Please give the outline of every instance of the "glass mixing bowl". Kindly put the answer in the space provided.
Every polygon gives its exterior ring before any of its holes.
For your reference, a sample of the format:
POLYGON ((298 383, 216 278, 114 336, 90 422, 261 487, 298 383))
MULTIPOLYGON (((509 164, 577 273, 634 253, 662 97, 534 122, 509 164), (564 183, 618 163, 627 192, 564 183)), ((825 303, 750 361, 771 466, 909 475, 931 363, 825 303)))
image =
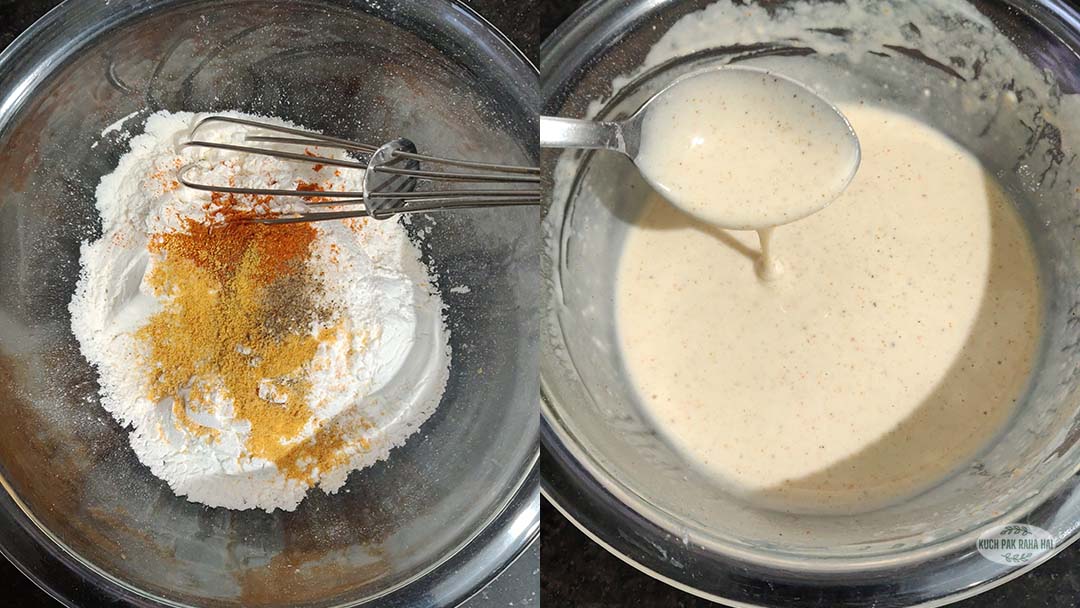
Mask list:
POLYGON ((537 425, 538 213, 534 208, 469 211, 415 219, 408 229, 430 231, 422 246, 446 303, 453 355, 451 378, 438 412, 388 460, 353 475, 336 496, 316 490, 292 513, 214 509, 180 499, 136 460, 122 428, 99 406, 96 376, 71 336, 67 306, 79 272, 79 243, 101 234, 93 196, 100 177, 112 169, 149 113, 158 109, 204 111, 234 109, 282 117, 339 136, 375 143, 406 135, 427 153, 489 161, 536 164, 537 71, 506 39, 467 7, 449 1, 249 0, 104 2, 72 0, 48 14, 0 55, 0 468, 0 550, 49 592, 68 604, 111 605, 116 597, 138 606, 391 606, 456 605, 496 575, 538 534, 537 425), (108 125, 134 112, 121 128, 102 135, 108 125), (468 295, 449 291, 460 284, 470 287, 468 295))
MULTIPOLYGON (((681 18, 711 5, 708 0, 632 0, 618 3, 591 1, 544 43, 541 65, 544 115, 609 119, 625 117, 675 77, 710 64, 740 62, 766 66, 815 86, 830 100, 870 99, 934 125, 974 152, 1010 193, 1034 240, 1043 285, 1045 334, 1030 384, 1007 428, 972 463, 934 487, 898 505, 850 516, 783 513, 743 502, 691 464, 651 426, 634 393, 617 347, 613 293, 617 263, 628 226, 653 193, 624 156, 594 151, 545 151, 541 162, 549 179, 542 271, 549 294, 541 356, 543 490, 553 503, 598 543, 649 574, 704 597, 740 605, 908 606, 940 604, 976 593, 1015 577, 1053 555, 1051 551, 1027 563, 999 564, 976 552, 976 538, 993 525, 1018 522, 1046 528, 1059 550, 1074 540, 1080 528, 1080 373, 1080 271, 1077 152, 1080 130, 1075 94, 1080 90, 1080 19, 1064 2, 953 0, 815 2, 792 11, 792 2, 739 3, 738 12, 786 20, 782 30, 699 22, 682 44, 651 48, 681 18)), ((710 10, 735 11, 733 3, 723 0, 710 10)))

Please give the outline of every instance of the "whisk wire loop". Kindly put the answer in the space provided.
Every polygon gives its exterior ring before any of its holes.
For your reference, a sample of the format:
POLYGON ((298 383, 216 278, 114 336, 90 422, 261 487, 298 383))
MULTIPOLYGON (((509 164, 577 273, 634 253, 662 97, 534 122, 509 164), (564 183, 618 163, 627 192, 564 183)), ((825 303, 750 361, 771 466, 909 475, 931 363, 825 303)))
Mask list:
POLYGON ((362 191, 317 191, 295 189, 259 188, 204 183, 190 179, 190 172, 199 166, 198 161, 179 168, 177 181, 186 187, 198 190, 243 195, 300 197, 305 207, 313 210, 291 215, 254 218, 250 221, 273 224, 364 217, 387 219, 398 214, 507 206, 540 205, 540 173, 538 167, 523 166, 444 158, 419 153, 414 143, 402 137, 378 147, 309 131, 242 118, 216 115, 204 118, 195 125, 181 147, 201 147, 364 171, 362 191), (236 124, 252 128, 252 133, 245 135, 244 144, 267 144, 304 147, 303 153, 284 149, 201 140, 196 137, 201 127, 214 122, 236 124), (307 147, 338 149, 352 156, 346 158, 336 158, 312 154, 307 147), (346 210, 320 211, 327 206, 355 206, 346 210), (462 184, 480 184, 480 188, 459 188, 447 187, 462 184))

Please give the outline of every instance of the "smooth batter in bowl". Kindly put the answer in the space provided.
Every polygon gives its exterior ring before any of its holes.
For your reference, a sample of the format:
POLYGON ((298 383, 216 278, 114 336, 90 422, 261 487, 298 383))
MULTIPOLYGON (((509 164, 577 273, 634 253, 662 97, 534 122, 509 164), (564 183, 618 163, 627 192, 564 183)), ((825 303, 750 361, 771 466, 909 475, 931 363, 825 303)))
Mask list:
POLYGON ((785 605, 812 597, 830 605, 900 606, 933 603, 972 594, 1019 574, 1036 563, 1005 566, 989 561, 974 550, 979 533, 997 523, 1023 522, 1048 529, 1061 549, 1080 525, 1080 500, 1073 495, 1080 456, 1075 345, 1080 335, 1071 310, 1080 310, 1080 264, 1074 246, 1076 218, 1071 147, 1080 144, 1080 122, 1074 108, 1078 16, 1057 2, 851 2, 843 3, 777 3, 732 10, 729 2, 718 2, 709 19, 679 22, 679 18, 711 5, 707 1, 620 6, 589 5, 548 41, 542 67, 546 114, 616 120, 633 112, 646 98, 682 74, 718 63, 741 62, 767 67, 807 83, 835 103, 866 99, 935 127, 976 155, 1007 192, 1033 241, 1041 278, 1042 339, 1036 350, 1034 371, 1015 411, 1002 432, 973 462, 932 488, 898 504, 854 515, 789 514, 741 500, 695 466, 651 425, 627 376, 614 322, 617 267, 628 228, 653 193, 624 158, 591 152, 551 153, 544 159, 554 184, 547 216, 544 272, 551 295, 541 365, 545 492, 562 510, 602 544, 657 577, 709 598, 753 604, 785 605), (673 27, 685 27, 684 43, 653 45, 673 27), (798 4, 780 26, 770 20, 798 4), (716 20, 725 7, 735 22, 716 20), (1043 69, 1056 78, 1052 86, 1042 78, 1043 69))

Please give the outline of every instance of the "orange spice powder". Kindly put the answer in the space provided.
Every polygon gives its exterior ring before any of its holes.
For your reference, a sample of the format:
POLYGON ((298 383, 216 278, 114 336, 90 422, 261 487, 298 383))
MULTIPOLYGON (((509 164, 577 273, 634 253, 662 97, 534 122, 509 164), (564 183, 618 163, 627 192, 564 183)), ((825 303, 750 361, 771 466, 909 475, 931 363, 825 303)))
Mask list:
MULTIPOLYGON (((325 192, 325 188, 317 183, 312 183, 302 180, 298 180, 296 190, 304 192, 325 192)), ((306 196, 302 199, 307 202, 329 202, 332 200, 330 197, 306 196)))
MULTIPOLYGON (((154 235, 149 246, 157 261, 149 278, 150 286, 169 301, 136 335, 147 345, 152 367, 149 395, 154 402, 173 396, 175 420, 195 436, 215 440, 218 431, 198 424, 196 415, 218 390, 231 398, 235 417, 252 425, 246 444, 249 455, 273 461, 287 477, 309 480, 316 466, 324 471, 341 460, 342 434, 331 427, 316 429, 316 436, 300 442, 298 437, 314 416, 306 398, 310 387, 305 374, 321 343, 335 337, 338 327, 328 327, 312 336, 311 328, 318 312, 309 293, 282 300, 280 286, 308 285, 312 282, 289 280, 308 272, 307 263, 317 231, 311 224, 299 223, 270 226, 239 221, 264 212, 243 210, 234 195, 215 195, 214 224, 187 220, 184 231, 154 235), (285 331, 264 321, 281 313, 271 307, 296 307, 297 318, 285 331)), ((247 209, 266 201, 247 200, 247 209)))

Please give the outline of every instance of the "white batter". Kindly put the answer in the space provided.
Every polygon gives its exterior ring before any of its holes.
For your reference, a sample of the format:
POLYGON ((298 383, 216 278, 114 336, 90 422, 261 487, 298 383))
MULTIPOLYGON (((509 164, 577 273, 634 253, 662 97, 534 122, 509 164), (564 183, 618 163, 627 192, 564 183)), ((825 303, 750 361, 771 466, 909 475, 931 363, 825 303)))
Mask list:
POLYGON ((635 161, 648 181, 671 202, 698 218, 723 227, 735 229, 759 229, 785 224, 805 217, 827 206, 847 186, 859 163, 859 147, 848 123, 821 99, 797 83, 763 70, 748 68, 724 68, 704 71, 677 81, 647 106, 642 126, 640 148, 635 161))
MULTIPOLYGON (((776 280, 764 281, 755 270, 759 243, 753 232, 732 232, 723 240, 715 237, 719 229, 692 220, 657 197, 628 235, 619 272, 617 303, 622 352, 631 375, 657 425, 694 460, 754 499, 791 511, 860 511, 894 501, 934 483, 968 460, 1002 428, 1026 383, 1039 337, 1038 280, 1035 259, 1020 222, 994 182, 971 155, 939 133, 907 117, 860 105, 841 108, 860 137, 863 164, 847 191, 824 211, 776 230, 774 244, 785 271, 776 280)), ((801 179, 801 174, 783 173, 772 180, 801 179)))

